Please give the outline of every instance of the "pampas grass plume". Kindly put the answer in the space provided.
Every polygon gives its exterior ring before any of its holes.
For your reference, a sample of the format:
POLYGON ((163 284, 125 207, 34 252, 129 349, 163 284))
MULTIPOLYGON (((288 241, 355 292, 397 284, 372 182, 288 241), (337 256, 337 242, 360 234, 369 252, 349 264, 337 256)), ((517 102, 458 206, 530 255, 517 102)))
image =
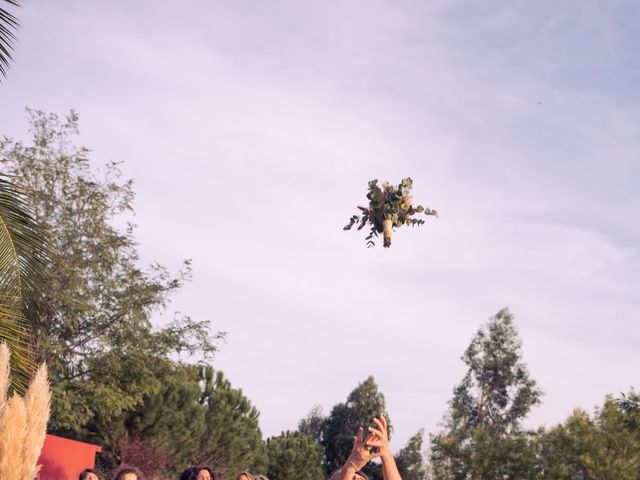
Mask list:
POLYGON ((7 393, 10 382, 10 373, 9 368, 10 354, 8 346, 4 343, 0 343, 0 416, 2 415, 2 411, 7 401, 7 393))
POLYGON ((0 459, 0 478, 3 480, 23 480, 22 476, 23 464, 23 452, 24 440, 27 428, 27 416, 24 399, 14 393, 4 410, 4 414, 0 426, 0 441, 3 445, 2 452, 0 459))
POLYGON ((51 396, 48 380, 46 367, 43 363, 38 370, 30 385, 24 398, 14 393, 7 403, 6 394, 10 382, 9 359, 9 350, 3 342, 0 346, 0 480, 32 480, 36 478, 39 470, 37 464, 46 434, 46 428, 49 417, 51 396))
POLYGON ((49 387, 46 364, 42 364, 39 368, 34 378, 31 383, 25 396, 25 403, 27 418, 27 429, 24 444, 24 452, 23 456, 25 468, 23 474, 23 478, 28 479, 35 479, 40 468, 36 465, 45 440, 47 423, 49 418, 51 395, 49 387))

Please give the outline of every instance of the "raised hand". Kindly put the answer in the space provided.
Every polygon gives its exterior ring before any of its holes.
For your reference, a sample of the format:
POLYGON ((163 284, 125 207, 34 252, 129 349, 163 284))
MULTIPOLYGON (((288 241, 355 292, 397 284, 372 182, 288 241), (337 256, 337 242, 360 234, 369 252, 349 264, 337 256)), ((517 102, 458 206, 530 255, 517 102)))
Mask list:
POLYGON ((383 474, 384 480, 401 480, 401 479, 393 454, 389 445, 388 432, 388 425, 385 418, 382 414, 379 418, 374 418, 373 421, 377 428, 369 427, 370 436, 367 440, 366 445, 367 448, 376 447, 378 450, 377 456, 381 456, 383 474))
POLYGON ((372 454, 369 443, 375 440, 374 435, 369 434, 365 440, 363 427, 360 427, 353 439, 353 445, 352 450, 348 458, 347 462, 352 464, 352 465, 356 470, 360 470, 371 460, 380 456, 380 452, 373 453, 372 454))
POLYGON ((370 427, 368 429, 369 433, 365 439, 363 426, 359 428, 356 434, 353 438, 353 446, 350 455, 342 468, 333 474, 330 480, 362 480, 363 478, 359 472, 367 463, 375 458, 381 457, 382 463, 382 469, 384 480, 401 480, 393 455, 389 446, 387 422, 383 415, 378 418, 373 419, 376 428, 370 427), (376 446, 376 452, 370 451, 376 446))
POLYGON ((373 421, 377 428, 367 427, 370 433, 367 442, 367 448, 376 447, 378 450, 379 456, 392 455, 389 445, 388 432, 388 425, 385 417, 381 414, 380 418, 374 418, 373 421))

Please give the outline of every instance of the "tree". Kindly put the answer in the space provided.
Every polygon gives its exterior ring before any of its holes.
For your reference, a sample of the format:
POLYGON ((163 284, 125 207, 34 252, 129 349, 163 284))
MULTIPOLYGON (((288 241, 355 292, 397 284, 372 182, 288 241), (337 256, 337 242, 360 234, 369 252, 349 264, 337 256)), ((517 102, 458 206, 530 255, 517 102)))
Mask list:
MULTIPOLYGON (((325 472, 329 475, 342 466, 346 460, 352 448, 354 434, 359 426, 369 426, 373 418, 383 414, 390 421, 386 409, 384 395, 379 391, 374 379, 371 375, 356 387, 349 395, 346 403, 341 403, 334 406, 330 414, 323 423, 321 444, 324 450, 324 458, 325 472)), ((365 472, 373 479, 381 478, 381 470, 378 464, 371 463, 364 468, 365 472)))
POLYGON ((426 479, 427 474, 423 457, 422 450, 424 431, 421 430, 408 440, 406 446, 399 451, 395 456, 396 464, 403 480, 422 480, 426 479))
POLYGON ((534 380, 530 378, 526 366, 521 358, 521 343, 510 313, 505 309, 497 313, 483 328, 479 329, 461 359, 468 365, 468 370, 460 385, 455 388, 444 430, 431 438, 431 459, 432 467, 438 478, 464 479, 489 478, 526 478, 517 476, 531 468, 530 441, 529 435, 521 431, 520 422, 540 400, 541 393, 534 380))
POLYGON ((147 268, 141 267, 134 234, 135 225, 124 221, 123 214, 133 212, 133 182, 121 180, 117 164, 111 163, 97 173, 90 165, 87 148, 74 146, 73 137, 78 131, 78 116, 72 111, 64 120, 53 114, 28 110, 33 138, 31 145, 9 139, 0 140, 0 164, 4 172, 20 180, 21 186, 33 191, 34 215, 39 225, 51 232, 54 248, 49 279, 43 291, 45 309, 29 318, 34 326, 38 361, 48 363, 53 387, 52 419, 50 429, 80 438, 98 438, 114 443, 124 415, 142 405, 144 398, 161 390, 156 369, 172 356, 185 352, 208 357, 215 351, 218 334, 211 333, 209 323, 178 315, 164 328, 154 328, 151 323, 152 316, 164 311, 171 297, 190 277, 190 264, 187 260, 174 276, 162 265, 154 264, 147 268), (123 228, 116 228, 116 222, 125 223, 123 228))
MULTIPOLYGON (((212 426, 205 424, 206 406, 200 403, 203 391, 200 385, 199 366, 184 365, 171 362, 160 370, 157 375, 161 384, 160 391, 145 397, 144 403, 124 419, 128 439, 132 441, 133 445, 142 444, 149 448, 165 452, 165 458, 170 458, 178 470, 183 466, 190 463, 191 457, 197 452, 203 437, 212 426)), ((172 474, 179 473, 174 469, 167 469, 172 474)))
POLYGON ((314 405, 307 416, 299 421, 298 428, 298 432, 305 434, 314 440, 316 443, 321 444, 323 427, 325 421, 325 417, 321 406, 314 405))
POLYGON ((538 470, 536 478, 554 478, 560 480, 580 479, 578 480, 587 480, 587 467, 585 460, 594 445, 595 426, 585 411, 576 409, 563 424, 556 426, 547 432, 540 430, 537 441, 538 455, 538 470))
MULTIPOLYGON (((15 36, 14 32, 19 25, 17 18, 7 10, 3 8, 0 8, 0 74, 6 77, 6 72, 10 65, 11 56, 11 52, 13 49, 13 43, 15 40, 15 36)), ((19 6, 19 3, 15 0, 3 0, 7 3, 14 6, 19 6)))
POLYGON ((640 396, 632 390, 628 395, 622 394, 619 398, 607 397, 602 407, 597 409, 592 418, 583 410, 576 410, 564 423, 553 428, 547 432, 541 432, 539 436, 539 452, 538 479, 551 478, 561 480, 577 479, 628 480, 640 478, 640 396))
POLYGON ((0 341, 6 343, 11 351, 11 366, 13 373, 11 377, 11 385, 18 393, 23 393, 34 370, 31 334, 31 326, 27 320, 28 315, 33 318, 41 309, 41 292, 47 283, 51 252, 46 232, 36 220, 32 203, 27 191, 0 177, 0 341))
POLYGON ((169 478, 169 472, 175 471, 175 463, 170 455, 165 451, 152 445, 148 439, 136 437, 124 438, 118 441, 117 446, 122 464, 134 465, 141 470, 144 475, 156 479, 169 478))
POLYGON ((305 434, 298 432, 293 432, 286 431, 279 436, 268 438, 266 445, 268 460, 267 476, 272 479, 283 480, 324 480, 324 474, 322 467, 322 449, 312 438, 305 434))
POLYGON ((192 458, 193 464, 210 465, 219 473, 223 475, 229 472, 237 472, 247 469, 254 471, 265 471, 268 463, 266 450, 258 423, 259 413, 240 389, 234 389, 221 371, 214 371, 212 367, 201 367, 201 378, 204 388, 199 402, 206 408, 205 421, 206 429, 200 440, 196 455, 192 458))
MULTIPOLYGON (((136 456, 141 466, 145 458, 152 460, 154 451, 163 452, 163 459, 171 461, 158 466, 172 474, 177 473, 173 466, 177 469, 187 463, 198 447, 200 437, 205 430, 204 409, 198 402, 202 391, 198 383, 197 367, 184 365, 160 359, 146 365, 145 359, 135 353, 118 358, 111 358, 100 367, 105 383, 110 383, 107 393, 98 384, 95 398, 90 402, 98 408, 96 415, 83 428, 76 431, 81 437, 104 446, 99 458, 102 468, 108 471, 136 456), (121 408, 108 409, 109 404, 114 402, 109 393, 127 389, 142 396, 141 403, 121 408), (139 383, 143 378, 146 383, 139 383)), ((91 390, 88 395, 95 394, 91 390)), ((122 395, 128 394, 123 390, 122 395)))
MULTIPOLYGON (((242 470, 266 471, 268 466, 267 454, 258 423, 259 413, 239 389, 234 389, 221 372, 215 372, 212 367, 187 365, 167 361, 153 367, 160 388, 151 393, 145 394, 143 403, 131 411, 124 412, 108 422, 111 427, 105 448, 100 457, 101 467, 108 471, 127 459, 147 472, 168 477, 176 477, 185 465, 209 465, 219 474, 228 474, 242 470), (154 458, 161 458, 162 462, 154 462, 154 458)), ((116 371, 115 376, 126 375, 125 371, 116 371)))

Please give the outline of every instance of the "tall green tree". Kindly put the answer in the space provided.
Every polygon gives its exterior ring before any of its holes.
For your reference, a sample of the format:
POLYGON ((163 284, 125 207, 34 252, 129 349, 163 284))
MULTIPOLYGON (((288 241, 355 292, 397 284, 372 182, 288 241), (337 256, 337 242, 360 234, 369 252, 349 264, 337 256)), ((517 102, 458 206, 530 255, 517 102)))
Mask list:
POLYGON ((624 394, 617 398, 607 397, 602 407, 598 408, 592 417, 582 410, 576 410, 564 423, 539 434, 538 465, 536 478, 566 480, 574 479, 589 480, 630 480, 640 478, 640 396, 632 390, 628 395, 624 394))
POLYGON ((192 459, 194 464, 210 465, 220 474, 228 476, 246 469, 253 471, 266 471, 268 462, 266 449, 259 426, 259 413, 240 389, 233 388, 221 371, 216 371, 211 367, 201 367, 201 382, 205 385, 199 402, 206 408, 205 421, 206 429, 200 440, 196 455, 192 459))
POLYGON ((323 413, 322 407, 318 405, 314 405, 307 416, 299 421, 298 426, 298 431, 312 438, 316 443, 321 444, 322 440, 322 435, 324 424, 326 418, 323 413))
POLYGON ((29 192, 4 178, 0 178, 0 340, 9 346, 11 353, 11 387, 22 394, 34 369, 32 346, 32 325, 27 319, 36 317, 43 307, 41 294, 47 283, 51 257, 51 251, 47 233, 37 221, 29 192))
MULTIPOLYGON (((386 408, 384 396, 379 390, 374 378, 370 376, 356 387, 349 395, 346 402, 335 405, 323 424, 321 444, 324 450, 324 459, 325 473, 329 475, 342 466, 350 453, 353 443, 353 437, 359 426, 370 426, 373 418, 384 414, 391 426, 386 408)), ((379 464, 371 463, 363 469, 373 479, 382 478, 379 464)))
MULTIPOLYGON (((209 465, 219 474, 232 477, 240 471, 246 469, 265 472, 268 467, 267 453, 258 424, 259 413, 240 389, 233 388, 222 372, 215 372, 212 367, 179 364, 174 362, 164 361, 150 366, 161 387, 151 393, 145 394, 143 403, 108 421, 111 431, 103 433, 110 436, 103 444, 107 445, 100 457, 102 469, 111 470, 122 461, 133 459, 146 467, 150 474, 176 477, 185 465, 209 465), (154 455, 161 455, 163 462, 154 464, 154 455)), ((115 376, 126 375, 126 371, 116 370, 115 376)))
POLYGON ((422 450, 423 448, 424 431, 421 430, 408 440, 407 445, 400 450, 395 456, 396 463, 399 472, 403 480, 425 480, 427 477, 426 465, 422 450))
POLYGON ((207 407, 200 403, 203 391, 200 385, 200 370, 198 366, 171 363, 162 367, 157 375, 161 384, 160 390, 152 395, 145 396, 145 401, 136 411, 128 415, 125 420, 126 436, 131 439, 146 440, 150 446, 165 452, 178 468, 188 464, 193 456, 197 453, 203 438, 211 427, 206 422, 207 407))
POLYGON ((5 173, 20 181, 20 185, 33 193, 34 215, 38 225, 50 232, 55 247, 49 270, 50 278, 43 291, 45 309, 32 317, 38 362, 47 361, 53 389, 51 429, 80 437, 103 436, 120 425, 122 416, 142 405, 145 397, 159 392, 161 387, 154 368, 174 355, 187 352, 206 358, 215 352, 217 334, 211 331, 209 323, 178 315, 163 328, 154 328, 150 319, 165 310, 171 297, 190 277, 190 264, 187 260, 175 275, 157 263, 145 268, 141 264, 134 235, 135 227, 124 215, 133 213, 133 181, 122 179, 117 164, 111 162, 99 171, 90 165, 87 148, 75 146, 74 137, 78 131, 78 117, 73 111, 66 118, 29 110, 32 139, 28 144, 6 138, 0 142, 0 166, 5 173))
MULTIPOLYGON (((19 25, 17 18, 8 10, 4 8, 0 8, 0 74, 6 77, 7 69, 9 68, 11 59, 11 53, 13 49, 13 44, 16 38, 14 33, 19 25)), ((17 0, 3 0, 5 4, 8 4, 14 6, 20 6, 17 0)))
POLYGON ((529 447, 529 436, 521 430, 521 422, 533 406, 540 402, 541 392, 529 374, 521 354, 521 342, 511 314, 505 308, 491 318, 487 324, 478 330, 462 358, 468 369, 460 385, 455 388, 443 431, 431 438, 431 464, 437 478, 461 480, 491 478, 527 478, 523 473, 530 469, 532 460, 529 447))
MULTIPOLYGON (((186 464, 199 447, 199 438, 205 430, 204 414, 205 410, 198 402, 201 394, 197 367, 179 364, 162 358, 149 362, 144 358, 135 353, 116 358, 109 358, 101 368, 105 383, 109 381, 109 389, 105 392, 98 384, 91 404, 98 407, 94 416, 82 429, 76 430, 76 435, 103 446, 99 461, 103 469, 112 470, 133 453, 142 458, 145 452, 160 451, 164 453, 164 458, 177 468, 186 464), (124 408, 110 396, 119 389, 126 395, 125 389, 133 390, 142 397, 141 403, 133 403, 124 408), (113 402, 118 408, 108 409, 113 402), (139 383, 142 378, 146 383, 139 383)), ((94 395, 94 391, 87 394, 94 395)))
POLYGON ((322 466, 322 450, 319 444, 306 434, 299 432, 291 432, 287 431, 278 436, 267 439, 266 444, 268 459, 267 475, 270 479, 285 480, 321 480, 325 478, 322 466))

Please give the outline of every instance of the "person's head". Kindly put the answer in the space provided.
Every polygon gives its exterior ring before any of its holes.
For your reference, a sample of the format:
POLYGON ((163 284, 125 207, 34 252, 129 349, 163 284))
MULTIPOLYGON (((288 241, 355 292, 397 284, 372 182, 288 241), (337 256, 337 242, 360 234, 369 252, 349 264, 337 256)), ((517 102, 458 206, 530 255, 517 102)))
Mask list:
POLYGON ((179 477, 179 480, 195 480, 197 477, 197 471, 198 473, 197 467, 189 467, 182 472, 179 477))
POLYGON ((203 467, 205 466, 201 467, 197 467, 196 466, 197 470, 196 480, 216 480, 216 478, 213 472, 209 467, 203 467))
POLYGON ((258 475, 254 477, 254 480, 270 480, 264 475, 258 475))
POLYGON ((356 471, 352 479, 353 480, 369 480, 369 478, 363 471, 359 470, 357 471, 356 471))
MULTIPOLYGON (((358 470, 348 480, 369 480, 369 478, 363 471, 359 470, 358 470)), ((337 476, 341 473, 342 469, 337 469, 332 475, 329 479, 330 480, 335 480, 337 476)))
POLYGON ((144 476, 142 474, 140 470, 132 466, 128 466, 124 465, 126 466, 122 466, 114 473, 113 480, 144 480, 144 476))
POLYGON ((180 475, 179 480, 217 480, 211 468, 204 466, 199 467, 195 466, 196 467, 190 467, 183 471, 180 475))
POLYGON ((236 480, 254 480, 254 478, 252 474, 250 472, 246 471, 241 471, 236 478, 236 480))
POLYGON ((90 468, 85 468, 79 475, 79 480, 99 480, 99 477, 97 473, 94 469, 90 468))

